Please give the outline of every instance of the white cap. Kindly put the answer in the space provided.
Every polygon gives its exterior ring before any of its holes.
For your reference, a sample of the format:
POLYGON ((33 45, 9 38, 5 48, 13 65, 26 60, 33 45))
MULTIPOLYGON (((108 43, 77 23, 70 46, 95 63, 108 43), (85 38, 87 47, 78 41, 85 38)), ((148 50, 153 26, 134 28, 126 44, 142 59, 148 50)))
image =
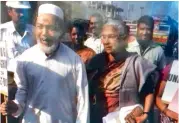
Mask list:
POLYGON ((28 1, 7 1, 6 4, 7 7, 10 7, 20 9, 30 9, 31 7, 28 1))
POLYGON ((64 14, 61 8, 55 5, 51 4, 42 4, 41 6, 40 4, 38 11, 38 15, 43 14, 51 14, 56 16, 63 20, 64 20, 64 14))

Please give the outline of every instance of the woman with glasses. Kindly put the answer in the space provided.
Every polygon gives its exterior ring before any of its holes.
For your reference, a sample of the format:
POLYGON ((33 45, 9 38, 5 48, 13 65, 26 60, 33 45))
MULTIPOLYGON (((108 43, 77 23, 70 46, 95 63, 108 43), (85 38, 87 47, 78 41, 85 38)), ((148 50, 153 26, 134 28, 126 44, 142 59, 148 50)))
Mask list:
POLYGON ((90 115, 91 119, 90 119, 92 123, 102 123, 102 118, 109 113, 113 112, 122 108, 122 107, 134 105, 138 104, 142 104, 142 102, 139 101, 140 97, 143 99, 143 111, 140 106, 136 106, 125 118, 125 121, 129 123, 135 122, 140 123, 144 122, 147 119, 149 111, 153 101, 153 91, 152 76, 152 72, 155 70, 156 66, 150 63, 139 56, 126 51, 127 39, 128 35, 126 25, 124 25, 122 21, 116 20, 109 20, 102 28, 101 36, 101 40, 104 46, 104 52, 96 55, 97 56, 93 57, 87 66, 87 70, 90 90, 90 105, 91 109, 90 110, 91 114, 90 115))

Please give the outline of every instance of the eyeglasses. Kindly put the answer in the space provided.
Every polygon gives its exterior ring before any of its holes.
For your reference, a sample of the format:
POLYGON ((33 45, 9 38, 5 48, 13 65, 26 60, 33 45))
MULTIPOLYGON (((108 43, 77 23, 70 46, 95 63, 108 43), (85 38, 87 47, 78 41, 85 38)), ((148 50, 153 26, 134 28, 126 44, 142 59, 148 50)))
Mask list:
POLYGON ((122 40, 126 38, 128 36, 124 35, 101 35, 101 39, 104 40, 108 39, 111 40, 116 40, 117 39, 122 40))
POLYGON ((103 40, 110 39, 108 40, 113 39, 111 40, 116 39, 118 38, 118 35, 101 35, 101 39, 103 40))

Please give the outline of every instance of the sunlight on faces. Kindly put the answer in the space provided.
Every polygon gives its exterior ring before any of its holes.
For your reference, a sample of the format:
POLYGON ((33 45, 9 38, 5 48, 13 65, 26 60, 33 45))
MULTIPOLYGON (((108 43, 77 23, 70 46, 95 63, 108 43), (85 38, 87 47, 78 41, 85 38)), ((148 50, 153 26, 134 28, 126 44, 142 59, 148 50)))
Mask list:
POLYGON ((59 43, 59 38, 62 34, 61 27, 58 27, 61 25, 59 25, 57 20, 59 20, 58 17, 55 16, 51 14, 41 14, 37 17, 36 26, 36 38, 38 42, 38 44, 39 44, 42 51, 47 54, 51 54, 54 50, 56 50, 57 47, 59 43))
POLYGON ((119 39, 119 30, 115 27, 111 25, 104 25, 103 29, 102 27, 101 40, 104 46, 104 50, 108 53, 111 53, 118 52, 125 49, 125 46, 126 44, 124 40, 119 39))

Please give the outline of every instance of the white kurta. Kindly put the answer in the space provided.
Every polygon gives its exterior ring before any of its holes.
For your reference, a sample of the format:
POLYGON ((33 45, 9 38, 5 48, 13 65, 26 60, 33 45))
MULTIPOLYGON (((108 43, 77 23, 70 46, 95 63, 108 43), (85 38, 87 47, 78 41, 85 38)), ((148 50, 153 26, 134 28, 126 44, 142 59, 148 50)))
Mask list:
MULTIPOLYGON (((88 85, 85 68, 79 56, 66 46, 61 44, 56 52, 52 56, 48 57, 40 50, 39 45, 35 45, 35 46, 27 50, 22 54, 17 62, 17 72, 15 75, 15 80, 17 84, 18 88, 16 95, 15 100, 24 111, 23 123, 87 123, 89 119, 88 118, 89 108, 88 89, 88 85)), ((14 116, 18 116, 22 111, 20 109, 14 116)))

